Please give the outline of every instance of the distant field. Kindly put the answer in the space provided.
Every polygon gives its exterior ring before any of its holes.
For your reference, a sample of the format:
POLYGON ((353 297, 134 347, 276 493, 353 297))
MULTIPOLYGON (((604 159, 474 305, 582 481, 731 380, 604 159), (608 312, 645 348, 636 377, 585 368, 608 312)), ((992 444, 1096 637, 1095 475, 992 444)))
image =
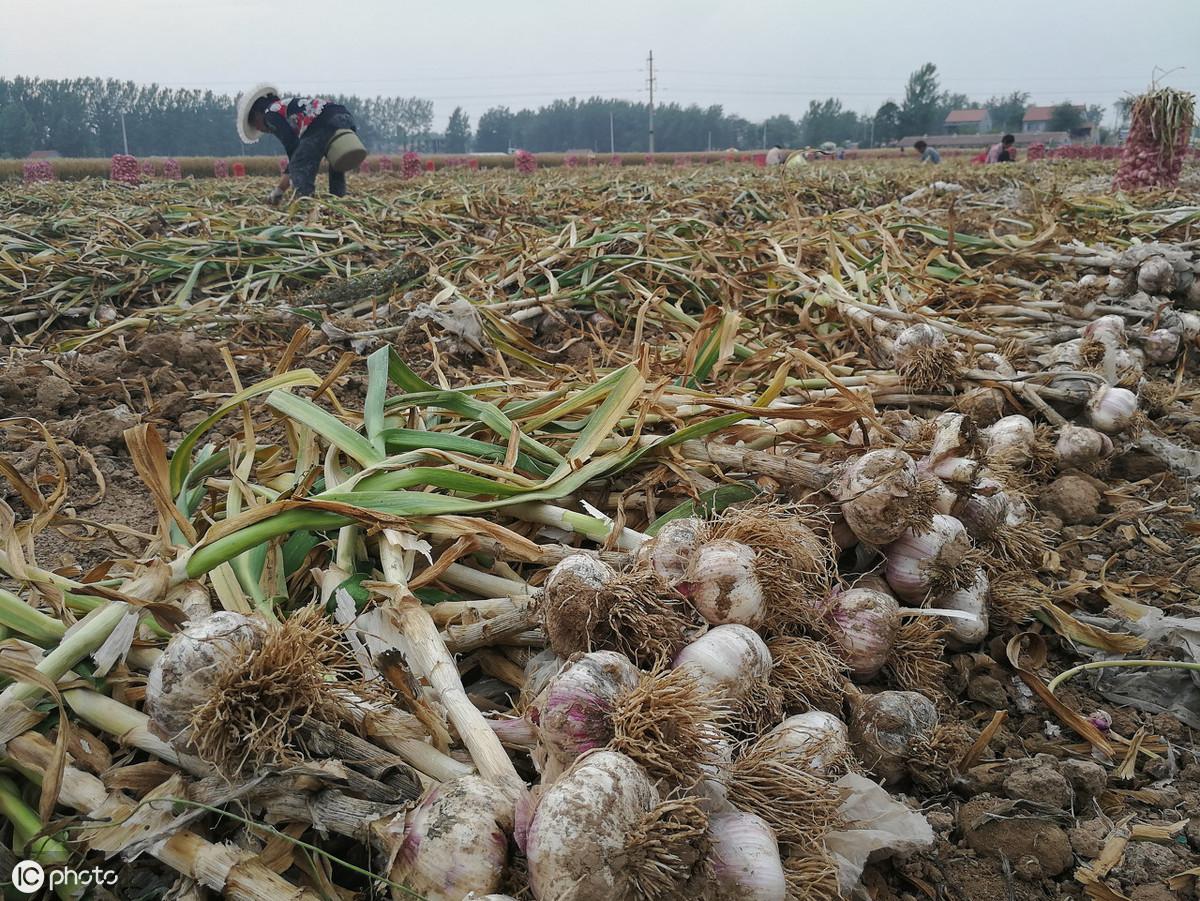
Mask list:
MULTIPOLYGON (((423 166, 431 162, 437 170, 456 167, 488 169, 512 169, 515 156, 503 154, 464 155, 422 154, 420 158, 423 166)), ((649 158, 653 165, 695 164, 700 165, 734 162, 751 164, 763 151, 740 151, 736 153, 718 152, 706 153, 658 153, 649 158)), ((90 177, 107 178, 110 170, 110 158, 58 158, 49 160, 57 179, 71 180, 90 177)), ((252 156, 223 158, 231 176, 236 164, 242 164, 248 177, 278 175, 281 157, 252 156)), ((177 157, 176 161, 184 177, 207 178, 214 177, 214 164, 223 160, 217 157, 177 157)), ((539 167, 564 167, 573 156, 576 165, 583 167, 589 164, 588 156, 559 153, 535 153, 539 167)), ((895 149, 849 151, 849 159, 916 159, 914 151, 903 153, 895 149)), ((26 159, 1 159, 0 164, 0 180, 22 178, 26 159)), ((366 167, 369 172, 378 171, 384 159, 394 172, 399 170, 401 154, 385 154, 368 157, 366 167)), ((622 166, 641 166, 647 164, 648 155, 643 153, 618 153, 622 166)), ((165 158, 161 157, 138 158, 140 163, 152 162, 157 176, 161 176, 165 158)), ((609 165, 613 155, 602 153, 591 157, 590 164, 594 166, 609 165)), ((943 156, 968 155, 967 151, 944 151, 943 156)))

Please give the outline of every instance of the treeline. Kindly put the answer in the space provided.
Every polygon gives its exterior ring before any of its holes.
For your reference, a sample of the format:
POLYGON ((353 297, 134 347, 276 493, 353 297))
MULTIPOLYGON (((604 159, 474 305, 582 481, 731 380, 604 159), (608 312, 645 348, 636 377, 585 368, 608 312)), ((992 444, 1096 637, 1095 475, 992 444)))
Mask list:
MULTIPOLYGON (((206 92, 91 78, 56 80, 18 78, 0 80, 0 156, 23 157, 33 150, 53 150, 70 157, 108 156, 123 149, 122 111, 131 154, 142 156, 280 154, 278 143, 268 139, 246 148, 237 138, 232 119, 234 97, 206 92)), ((1030 95, 1020 91, 982 101, 942 90, 935 64, 927 63, 912 73, 900 98, 886 101, 872 114, 846 109, 837 97, 812 101, 798 118, 784 113, 757 122, 726 112, 721 105, 660 105, 655 108, 655 151, 696 152, 710 149, 814 146, 827 142, 877 147, 907 135, 940 134, 946 114, 957 108, 988 107, 995 131, 1019 131, 1030 95)), ((354 112, 363 141, 375 153, 392 153, 411 148, 426 152, 504 152, 518 147, 541 153, 580 150, 627 153, 649 151, 649 109, 645 103, 599 97, 560 99, 534 110, 495 106, 480 116, 474 133, 465 111, 456 107, 441 133, 433 133, 433 102, 415 97, 333 97, 354 112)), ((1056 109, 1051 131, 1075 128, 1083 117, 1098 123, 1104 109, 1090 106, 1084 115, 1067 103, 1056 109)))
MULTIPOLYGON (((236 133, 233 119, 234 97, 209 91, 177 89, 110 79, 85 78, 57 80, 20 77, 0 80, 0 156, 21 158, 36 150, 54 150, 67 157, 97 157, 122 152, 127 137, 130 152, 137 156, 232 155, 280 155, 279 142, 266 138, 255 145, 243 146, 236 133)), ((428 139, 433 120, 433 102, 418 98, 385 97, 365 98, 339 96, 330 98, 346 105, 354 115, 366 144, 383 152, 394 152, 428 139)))

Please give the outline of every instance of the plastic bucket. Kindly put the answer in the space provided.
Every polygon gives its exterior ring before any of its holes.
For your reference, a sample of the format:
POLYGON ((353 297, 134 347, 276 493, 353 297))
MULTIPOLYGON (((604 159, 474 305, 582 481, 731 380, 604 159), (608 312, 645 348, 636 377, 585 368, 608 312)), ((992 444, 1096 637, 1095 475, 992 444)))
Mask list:
POLYGON ((334 133, 327 147, 326 156, 332 169, 338 172, 347 172, 358 168, 367 156, 367 150, 359 139, 354 131, 349 129, 341 129, 334 133))

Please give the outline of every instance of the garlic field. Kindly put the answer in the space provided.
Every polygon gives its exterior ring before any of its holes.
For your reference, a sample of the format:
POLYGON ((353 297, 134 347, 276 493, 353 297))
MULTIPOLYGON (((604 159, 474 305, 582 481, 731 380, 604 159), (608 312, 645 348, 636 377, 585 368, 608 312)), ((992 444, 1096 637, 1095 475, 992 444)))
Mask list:
POLYGON ((1200 470, 1200 167, 1181 159, 1174 190, 1113 191, 1117 160, 1047 160, 988 166, 851 161, 771 171, 744 165, 546 168, 352 176, 350 196, 264 205, 271 178, 0 183, 0 659, 0 810, 12 859, 116 872, 112 897, 531 899, 1194 899, 1200 836, 1200 565, 1196 478, 1200 470))

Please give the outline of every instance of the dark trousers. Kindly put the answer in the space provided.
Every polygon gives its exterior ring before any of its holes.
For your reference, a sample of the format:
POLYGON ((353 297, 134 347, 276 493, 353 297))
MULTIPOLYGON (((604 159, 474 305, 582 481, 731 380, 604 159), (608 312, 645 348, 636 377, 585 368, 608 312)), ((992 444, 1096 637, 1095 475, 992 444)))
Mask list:
MULTIPOLYGON (((343 129, 357 130, 352 116, 348 113, 329 113, 320 117, 305 130, 289 162, 289 174, 292 186, 299 196, 310 196, 314 193, 316 178, 330 140, 336 131, 343 129)), ((346 173, 336 172, 331 168, 328 173, 330 193, 336 196, 346 196, 346 173)))

